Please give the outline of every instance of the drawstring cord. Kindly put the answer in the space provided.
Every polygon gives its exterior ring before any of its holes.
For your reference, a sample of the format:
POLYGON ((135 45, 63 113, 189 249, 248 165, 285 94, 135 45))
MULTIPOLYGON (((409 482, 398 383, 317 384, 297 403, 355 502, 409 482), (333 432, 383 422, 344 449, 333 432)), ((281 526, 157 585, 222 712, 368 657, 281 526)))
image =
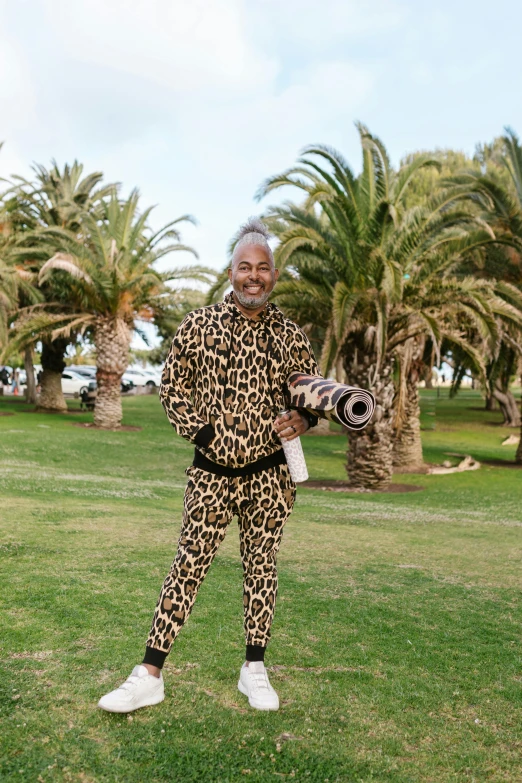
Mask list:
POLYGON ((267 383, 268 393, 272 400, 274 412, 277 408, 278 413, 281 406, 277 403, 275 397, 271 384, 272 377, 271 376, 272 365, 270 357, 270 333, 269 328, 267 323, 265 321, 264 325, 264 329, 266 337, 266 342, 267 346, 265 351, 267 372, 267 383))
POLYGON ((227 358, 225 372, 224 384, 223 397, 223 409, 226 410, 226 396, 227 388, 228 374, 230 363, 230 357, 231 353, 232 345, 234 337, 236 314, 235 310, 232 310, 232 316, 231 335, 230 340, 228 345, 227 358))

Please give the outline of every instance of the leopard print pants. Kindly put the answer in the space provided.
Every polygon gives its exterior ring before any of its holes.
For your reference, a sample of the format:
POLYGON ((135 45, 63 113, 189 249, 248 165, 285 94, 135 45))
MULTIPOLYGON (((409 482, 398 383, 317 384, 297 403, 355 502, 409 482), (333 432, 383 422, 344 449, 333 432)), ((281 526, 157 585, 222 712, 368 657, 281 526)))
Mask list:
POLYGON ((243 599, 245 640, 247 645, 267 646, 274 614, 278 584, 277 579, 276 561, 285 523, 291 512, 295 501, 296 487, 286 464, 271 467, 251 476, 225 477, 216 475, 194 466, 189 466, 185 472, 188 477, 184 498, 183 520, 176 554, 160 593, 146 646, 168 652, 190 613, 200 586, 234 515, 238 517, 241 556, 243 568, 243 599))

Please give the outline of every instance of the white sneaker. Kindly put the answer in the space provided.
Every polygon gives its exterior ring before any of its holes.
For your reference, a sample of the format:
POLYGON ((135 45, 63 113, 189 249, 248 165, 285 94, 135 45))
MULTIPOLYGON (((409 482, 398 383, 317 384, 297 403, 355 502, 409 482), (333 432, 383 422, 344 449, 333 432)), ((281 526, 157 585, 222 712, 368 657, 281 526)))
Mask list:
POLYGON ((109 712, 118 713, 127 713, 142 707, 158 704, 165 699, 163 678, 161 672, 159 678, 150 674, 144 665, 136 665, 125 682, 116 689, 103 696, 99 701, 97 706, 109 712))
POLYGON ((248 697, 250 706, 260 710, 278 710, 279 706, 279 700, 276 692, 269 682, 268 675, 263 661, 250 662, 248 666, 244 663, 240 672, 240 678, 238 684, 239 691, 248 697))

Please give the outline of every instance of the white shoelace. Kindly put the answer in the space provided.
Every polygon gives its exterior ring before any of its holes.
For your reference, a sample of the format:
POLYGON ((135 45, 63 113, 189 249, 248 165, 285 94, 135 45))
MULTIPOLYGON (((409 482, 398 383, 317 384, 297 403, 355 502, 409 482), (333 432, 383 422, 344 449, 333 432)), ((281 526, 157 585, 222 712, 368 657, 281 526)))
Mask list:
POLYGON ((266 670, 261 672, 249 672, 250 676, 254 679, 254 686, 256 690, 264 688, 268 690, 270 689, 270 686, 266 670))
POLYGON ((128 690, 134 687, 138 684, 140 677, 136 675, 131 674, 123 684, 119 686, 119 689, 124 690, 128 690))

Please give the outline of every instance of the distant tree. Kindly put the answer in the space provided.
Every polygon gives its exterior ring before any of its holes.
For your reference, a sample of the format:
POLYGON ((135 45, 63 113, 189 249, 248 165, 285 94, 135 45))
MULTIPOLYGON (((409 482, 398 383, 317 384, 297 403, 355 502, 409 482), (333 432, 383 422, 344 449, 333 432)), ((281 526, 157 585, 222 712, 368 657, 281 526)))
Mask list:
POLYGON ((413 164, 416 160, 428 157, 437 162, 438 166, 421 167, 412 179, 404 196, 404 207, 408 208, 426 204, 440 187, 444 179, 463 170, 475 169, 479 171, 479 164, 464 153, 448 149, 438 149, 431 151, 418 151, 404 156, 400 162, 400 168, 413 164))
MULTIPOLYGON (((15 316, 20 305, 35 303, 42 298, 35 286, 35 275, 18 264, 11 257, 10 252, 14 239, 11 218, 5 203, 0 202, 0 361, 5 361, 10 358, 8 346, 8 326, 15 316)), ((36 400, 36 390, 32 360, 33 346, 29 342, 24 348, 24 363, 27 375, 26 390, 26 399, 33 404, 36 400)))
MULTIPOLYGON (((139 330, 139 320, 153 322, 157 312, 161 312, 164 300, 169 300, 171 292, 166 284, 168 280, 196 279, 206 281, 211 271, 199 266, 185 267, 166 272, 158 272, 154 265, 161 258, 173 252, 185 251, 195 254, 193 249, 181 243, 177 224, 194 219, 186 215, 169 223, 156 232, 147 226, 151 209, 138 212, 138 191, 133 191, 127 200, 121 202, 114 193, 103 205, 102 215, 86 213, 82 216, 82 231, 80 237, 68 230, 56 227, 47 229, 43 234, 53 254, 42 266, 38 277, 43 284, 57 277, 68 289, 69 308, 56 313, 43 308, 26 329, 39 323, 41 329, 52 329, 52 340, 69 339, 73 332, 90 333, 96 350, 97 380, 98 389, 93 423, 102 428, 118 428, 122 418, 120 391, 121 378, 128 364, 132 330, 139 330)), ((23 338, 23 329, 18 334, 23 338)))
MULTIPOLYGON (((486 262, 489 266, 488 272, 493 272, 497 281, 497 290, 515 307, 522 308, 520 300, 522 289, 522 148, 517 134, 511 128, 506 128, 505 134, 492 150, 488 149, 482 150, 481 154, 484 161, 480 173, 468 172, 449 178, 448 184, 454 184, 456 197, 468 200, 474 205, 483 220, 490 224, 499 240, 510 246, 511 250, 489 253, 486 262)), ((504 350, 500 357, 511 363, 512 352, 519 357, 522 350, 520 333, 516 332, 504 334, 504 350)), ((504 392, 506 379, 510 376, 505 365, 502 373, 496 373, 495 385, 499 376, 504 378, 504 392)), ((516 461, 522 465, 522 437, 516 456, 516 461)), ((474 271, 480 273, 480 268, 474 271)))
POLYGON ((155 314, 154 323, 161 342, 149 352, 149 361, 153 364, 163 364, 166 358, 176 330, 187 313, 206 304, 208 300, 208 289, 214 285, 218 274, 215 270, 208 268, 200 279, 204 279, 207 289, 203 291, 185 286, 173 290, 163 299, 155 314))
MULTIPOLYGON (((12 240, 9 250, 11 259, 28 273, 37 275, 42 265, 49 257, 49 235, 43 240, 43 232, 52 229, 60 229, 80 237, 82 232, 82 215, 91 214, 95 220, 103 213, 103 199, 115 190, 116 185, 100 186, 103 176, 101 172, 94 172, 83 177, 83 165, 76 161, 61 170, 53 159, 50 170, 39 164, 32 166, 35 177, 32 181, 19 176, 13 176, 11 185, 2 198, 12 240)), ((62 412, 68 409, 61 388, 61 377, 65 364, 64 356, 68 345, 75 339, 75 331, 70 332, 67 337, 53 338, 49 331, 26 333, 27 342, 24 347, 27 358, 26 367, 29 377, 33 376, 32 363, 29 359, 36 341, 41 340, 43 344, 41 359, 42 363, 41 390, 38 402, 39 408, 47 412, 57 411, 62 412)), ((68 304, 68 292, 62 281, 53 279, 41 284, 40 289, 48 304, 48 311, 54 310, 58 315, 68 304)), ((20 301, 20 307, 27 306, 28 301, 20 301)), ((36 330, 39 325, 33 320, 36 330)))

